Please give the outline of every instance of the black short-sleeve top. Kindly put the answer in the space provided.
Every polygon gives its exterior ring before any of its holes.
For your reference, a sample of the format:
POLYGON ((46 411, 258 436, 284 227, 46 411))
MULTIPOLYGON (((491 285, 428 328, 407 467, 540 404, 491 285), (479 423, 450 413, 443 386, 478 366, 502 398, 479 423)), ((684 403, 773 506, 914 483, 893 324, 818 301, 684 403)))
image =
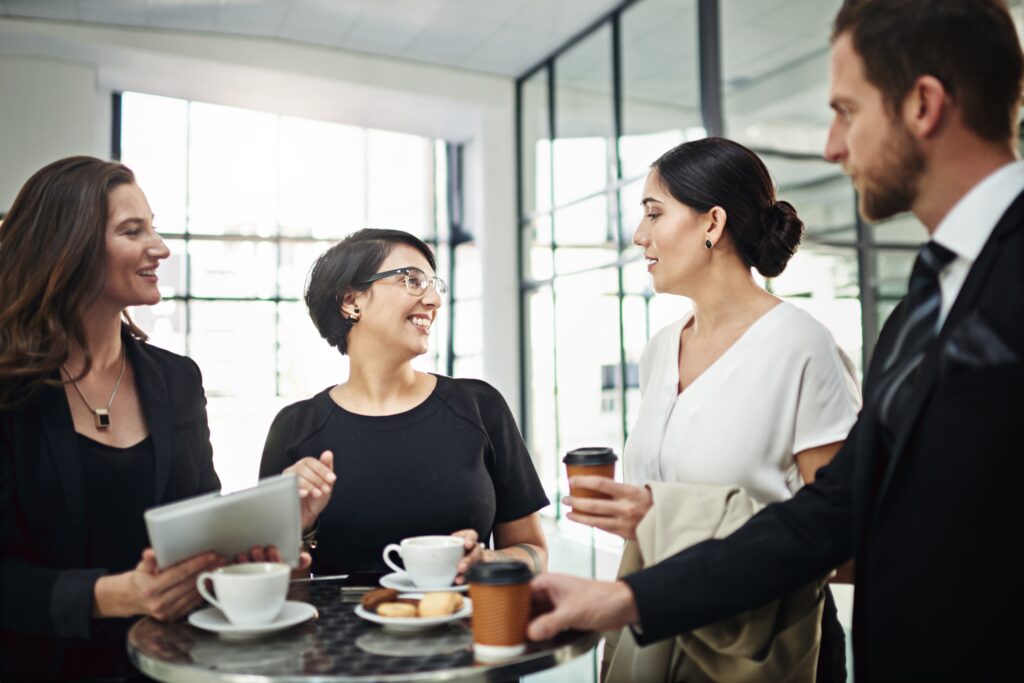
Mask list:
POLYGON ((260 468, 260 477, 275 475, 305 456, 318 457, 323 450, 333 450, 336 480, 329 503, 318 520, 317 543, 314 555, 314 572, 385 572, 381 554, 386 545, 410 536, 452 533, 461 529, 474 528, 483 540, 489 538, 496 524, 519 519, 544 507, 548 502, 528 452, 508 407, 499 392, 484 381, 437 376, 436 388, 425 401, 406 412, 385 416, 364 416, 344 410, 331 399, 328 388, 309 399, 285 407, 275 418, 267 437, 260 468))

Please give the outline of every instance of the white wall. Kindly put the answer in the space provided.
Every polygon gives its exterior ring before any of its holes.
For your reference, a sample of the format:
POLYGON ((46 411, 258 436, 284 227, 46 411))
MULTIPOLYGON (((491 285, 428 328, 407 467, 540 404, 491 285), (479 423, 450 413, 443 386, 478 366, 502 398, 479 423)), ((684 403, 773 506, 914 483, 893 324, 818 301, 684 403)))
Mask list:
POLYGON ((0 19, 0 211, 8 208, 18 188, 31 173, 49 161, 73 154, 110 155, 110 92, 132 90, 442 138, 466 143, 467 227, 478 237, 483 265, 484 375, 502 392, 515 412, 519 408, 514 141, 514 81, 504 78, 269 39, 5 19, 0 19))

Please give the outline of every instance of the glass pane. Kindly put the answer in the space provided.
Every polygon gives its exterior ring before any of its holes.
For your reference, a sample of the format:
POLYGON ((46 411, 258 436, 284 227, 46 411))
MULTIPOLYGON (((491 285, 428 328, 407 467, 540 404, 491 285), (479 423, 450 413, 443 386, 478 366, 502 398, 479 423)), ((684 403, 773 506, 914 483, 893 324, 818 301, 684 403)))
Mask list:
POLYGON ((468 300, 457 300, 454 304, 454 310, 456 330, 453 341, 455 356, 477 355, 482 353, 484 349, 483 339, 482 302, 478 298, 468 300))
POLYGON ((576 272, 615 264, 618 258, 618 253, 615 248, 594 247, 590 248, 557 248, 554 253, 555 271, 560 274, 576 272))
POLYGON ((637 228, 644 215, 644 210, 641 202, 646 176, 646 172, 643 177, 625 185, 619 192, 619 208, 621 231, 621 238, 624 252, 628 255, 632 253, 642 253, 642 249, 633 245, 633 238, 637 228))
POLYGON ((560 460, 558 456, 557 425, 554 382, 555 370, 554 309, 551 287, 544 287, 528 293, 524 308, 525 343, 527 343, 526 366, 522 371, 526 374, 527 428, 528 446, 549 499, 558 507, 560 498, 558 491, 560 460))
POLYGON ((366 225, 365 208, 365 154, 363 130, 359 128, 290 117, 282 117, 280 123, 281 141, 279 222, 281 235, 304 236, 331 239, 337 239, 366 225))
POLYGON ((594 245, 614 245, 615 239, 608 195, 603 194, 555 211, 554 218, 554 241, 559 246, 594 245))
POLYGON ((856 242, 856 205, 852 185, 837 166, 821 160, 792 160, 766 154, 763 158, 778 186, 778 197, 793 204, 805 225, 805 238, 825 240, 833 242, 844 241, 852 244, 856 242))
POLYGON ((875 283, 878 300, 898 301, 906 295, 909 278, 912 267, 918 251, 912 249, 898 250, 879 248, 874 251, 875 263, 875 283))
POLYGON ((270 236, 276 233, 277 211, 278 165, 274 163, 279 153, 278 117, 272 114, 194 102, 190 104, 189 165, 189 232, 197 234, 228 234, 270 236))
POLYGON ((542 69, 521 84, 521 102, 520 117, 521 125, 522 197, 524 214, 529 215, 537 211, 550 209, 551 203, 551 150, 548 87, 549 83, 547 69, 542 69))
POLYGON ((167 298, 177 296, 184 296, 186 292, 186 246, 184 240, 164 239, 170 253, 169 257, 160 263, 157 273, 158 277, 158 286, 162 297, 167 298))
POLYGON ((771 281, 772 289, 777 295, 806 310, 826 326, 857 368, 861 370, 863 338, 858 270, 856 249, 805 244, 792 259, 783 273, 771 281))
POLYGON ((331 346, 320 336, 302 303, 281 302, 277 307, 278 323, 278 349, 277 356, 279 377, 277 386, 280 396, 295 400, 309 397, 328 387, 345 381, 348 377, 349 367, 348 357, 341 355, 336 348, 331 346))
MULTIPOLYGON (((455 276, 452 289, 453 298, 459 299, 478 298, 482 293, 482 275, 479 250, 475 243, 466 243, 458 246, 455 251, 455 276)), ((447 276, 442 273, 443 278, 447 276)))
POLYGON ((912 213, 904 213, 882 222, 868 225, 875 243, 880 244, 896 244, 921 245, 929 239, 929 232, 912 213))
POLYGON ((164 299, 156 305, 133 307, 129 310, 129 314, 137 326, 149 335, 149 343, 159 347, 182 355, 186 355, 185 304, 182 300, 164 299))
POLYGON ((676 0, 670 3, 646 1, 633 4, 621 16, 622 117, 622 136, 619 141, 622 175, 625 179, 645 174, 650 164, 668 149, 686 140, 705 136, 700 107, 697 20, 695 0, 676 0))
POLYGON ((366 136, 368 176, 367 181, 367 204, 366 227, 400 229, 423 238, 431 238, 434 234, 433 176, 434 168, 432 141, 417 136, 367 129, 366 136))
MULTIPOLYGON (((451 241, 450 226, 450 216, 448 202, 448 187, 449 181, 447 161, 447 144, 442 140, 435 140, 433 144, 434 150, 434 178, 435 234, 437 241, 446 243, 451 241)), ((462 216, 457 217, 462 221, 462 216)))
POLYGON ((452 376, 463 378, 485 379, 483 367, 483 355, 475 355, 473 356, 460 357, 455 359, 452 376))
POLYGON ((623 291, 626 293, 652 295, 651 278, 647 270, 646 262, 642 257, 636 258, 631 254, 631 260, 627 261, 623 267, 623 291))
POLYGON ((301 299, 304 295, 306 282, 314 263, 319 256, 336 243, 332 242, 282 242, 280 246, 280 264, 277 271, 280 297, 301 299))
POLYGON ((626 429, 631 429, 636 423, 640 403, 639 380, 639 362, 651 332, 648 327, 646 298, 639 296, 626 296, 623 300, 623 345, 626 361, 626 429))
POLYGON ((829 37, 831 24, 842 0, 791 0, 784 3, 721 2, 722 82, 725 125, 729 137, 756 149, 776 149, 820 155, 824 147, 831 118, 828 102, 829 37))
POLYGON ((552 277, 554 270, 553 254, 551 246, 552 236, 552 221, 550 215, 543 215, 534 219, 522 232, 524 260, 522 277, 524 281, 544 280, 552 277))
POLYGON ((135 174, 137 183, 143 190, 155 215, 154 221, 159 230, 170 233, 184 233, 186 220, 186 197, 188 121, 188 103, 183 100, 127 92, 122 95, 121 159, 135 174))
POLYGON ((203 297, 254 297, 269 298, 274 296, 276 287, 275 278, 277 247, 273 242, 193 240, 188 243, 191 272, 191 295, 203 297))
POLYGON ((209 396, 258 396, 271 397, 275 395, 275 305, 271 302, 216 302, 194 301, 189 303, 190 321, 190 354, 203 370, 205 390, 209 396))
POLYGON ((616 269, 612 268, 588 273, 560 278, 555 283, 556 296, 555 305, 557 360, 557 390, 559 442, 563 450, 586 446, 610 446, 620 453, 623 441, 623 409, 620 393, 620 367, 619 310, 616 269))
POLYGON ((557 59, 555 65, 555 97, 554 190, 555 207, 586 195, 603 189, 617 176, 615 168, 612 79, 611 28, 606 25, 592 33, 557 59))

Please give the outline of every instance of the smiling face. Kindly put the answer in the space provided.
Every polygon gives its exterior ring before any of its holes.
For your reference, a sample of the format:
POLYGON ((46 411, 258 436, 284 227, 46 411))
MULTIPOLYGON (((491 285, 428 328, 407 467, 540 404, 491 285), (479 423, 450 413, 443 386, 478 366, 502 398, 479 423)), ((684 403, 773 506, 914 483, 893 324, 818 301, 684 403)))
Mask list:
POLYGON ((652 169, 645 183, 642 202, 645 214, 634 234, 633 243, 643 248, 654 291, 684 295, 689 285, 708 264, 708 252, 704 245, 706 237, 704 229, 710 221, 707 214, 701 214, 674 198, 665 187, 657 169, 652 169))
POLYGON ((894 118, 885 104, 881 91, 867 80, 862 59, 856 52, 848 32, 834 40, 831 64, 830 104, 835 113, 824 155, 831 161, 842 164, 844 173, 850 176, 859 194, 859 207, 863 216, 870 220, 880 220, 910 209, 917 196, 919 181, 924 169, 923 155, 902 120, 894 118))
MULTIPOLYGON (((355 295, 354 302, 360 309, 359 322, 349 334, 350 354, 357 346, 356 337, 366 339, 372 344, 371 348, 402 349, 409 358, 427 353, 429 346, 429 334, 437 312, 443 301, 433 286, 429 286, 421 297, 413 296, 407 289, 404 275, 394 275, 373 283, 368 291, 355 295)), ((398 243, 377 269, 378 273, 399 268, 415 267, 431 278, 435 275, 425 256, 412 246, 398 243)))
POLYGON ((108 196, 109 213, 106 229, 106 264, 103 290, 100 296, 101 302, 119 310, 135 305, 151 305, 159 302, 161 297, 157 284, 158 280, 156 272, 160 262, 169 256, 169 250, 153 226, 153 214, 144 194, 136 184, 121 184, 114 188, 108 196))

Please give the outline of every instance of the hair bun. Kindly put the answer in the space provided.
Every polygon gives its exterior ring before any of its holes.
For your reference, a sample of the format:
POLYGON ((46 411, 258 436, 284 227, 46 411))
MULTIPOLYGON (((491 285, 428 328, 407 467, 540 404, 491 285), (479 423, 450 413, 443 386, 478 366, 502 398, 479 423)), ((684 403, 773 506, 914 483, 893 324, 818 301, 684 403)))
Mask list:
POLYGON ((788 201, 777 201, 765 212, 765 234, 759 245, 755 267, 765 277, 774 277, 782 273, 801 241, 805 226, 793 206, 788 201))

